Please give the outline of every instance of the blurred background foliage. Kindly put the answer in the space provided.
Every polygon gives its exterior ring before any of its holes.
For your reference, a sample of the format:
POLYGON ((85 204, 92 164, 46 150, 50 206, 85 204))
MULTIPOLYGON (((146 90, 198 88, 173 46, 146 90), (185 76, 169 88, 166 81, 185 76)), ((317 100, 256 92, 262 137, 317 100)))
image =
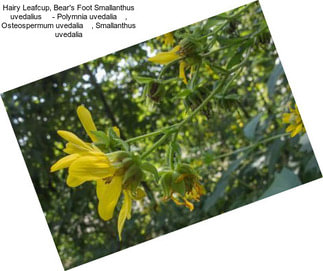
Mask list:
MULTIPOLYGON (((246 8, 240 8, 178 30, 174 31, 175 45, 186 34, 199 29, 201 35, 210 33, 225 20, 229 20, 225 27, 207 39, 214 48, 228 47, 204 58, 199 77, 206 89, 213 90, 215 81, 222 76, 221 68, 228 69, 241 62, 246 50, 251 46, 251 53, 245 68, 228 91, 235 99, 217 97, 178 134, 178 142, 182 149, 183 161, 194 166, 202 178, 206 193, 191 212, 182 206, 177 206, 172 202, 163 202, 160 186, 148 176, 146 180, 148 197, 134 205, 131 219, 125 223, 122 243, 117 238, 116 217, 106 223, 100 219, 97 212, 97 199, 93 183, 89 182, 77 188, 69 188, 65 183, 66 169, 54 174, 49 173, 50 166, 63 156, 63 141, 55 132, 60 129, 72 131, 83 139, 89 140, 77 118, 76 107, 82 103, 90 110, 99 130, 105 130, 112 125, 119 127, 124 138, 138 136, 175 123, 183 119, 188 113, 183 104, 183 90, 186 86, 179 80, 174 80, 165 85, 164 97, 157 103, 146 103, 147 97, 143 96, 144 85, 134 80, 134 75, 157 77, 162 67, 146 60, 157 52, 171 50, 161 39, 153 39, 92 61, 2 94, 3 99, 32 180, 64 267, 70 268, 233 209, 322 176, 306 134, 300 134, 294 137, 283 136, 262 144, 255 144, 261 140, 284 132, 286 127, 282 122, 282 115, 294 104, 293 97, 268 29, 260 32, 252 43, 240 43, 244 37, 256 32, 266 24, 259 3, 255 2, 246 8), (252 144, 252 148, 228 156, 222 155, 252 144), (228 15, 240 13, 231 20, 228 15)), ((146 159, 160 169, 165 159, 165 144, 146 159)), ((132 146, 133 150, 146 149, 158 140, 158 136, 138 141, 132 146)), ((163 78, 173 78, 178 76, 178 65, 172 65, 164 74, 163 78)))

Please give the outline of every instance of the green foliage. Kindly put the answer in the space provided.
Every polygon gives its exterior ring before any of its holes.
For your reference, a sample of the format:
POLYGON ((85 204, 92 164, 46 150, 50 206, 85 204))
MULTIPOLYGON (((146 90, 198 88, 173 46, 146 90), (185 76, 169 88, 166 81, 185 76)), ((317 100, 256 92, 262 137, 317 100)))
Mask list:
POLYGON ((250 140, 256 139, 255 138, 256 129, 262 115, 262 113, 261 113, 252 118, 250 122, 248 122, 244 128, 244 133, 246 137, 250 140))
POLYGON ((288 169, 284 167, 282 171, 278 173, 275 174, 275 178, 273 182, 270 186, 260 198, 261 199, 282 192, 286 190, 297 186, 301 184, 301 182, 298 177, 295 173, 288 169))
MULTIPOLYGON (((160 65, 149 62, 148 57, 158 52, 172 50, 159 40, 153 39, 8 92, 2 95, 33 183, 64 266, 70 268, 89 261, 134 245, 273 194, 320 177, 321 173, 306 134, 292 137, 283 133, 287 125, 282 123, 282 116, 294 102, 290 89, 259 5, 257 2, 174 31, 176 44, 189 35, 199 55, 198 59, 192 59, 190 46, 186 48, 190 53, 190 60, 195 66, 195 71, 185 70, 188 81, 187 86, 179 77, 179 64, 160 65), (94 183, 85 183, 76 188, 70 188, 65 184, 67 172, 63 170, 51 175, 49 171, 51 165, 63 156, 63 140, 57 135, 56 130, 68 130, 89 141, 77 118, 76 107, 83 103, 91 112, 99 132, 94 133, 100 139, 99 147, 108 150, 112 145, 124 150, 136 153, 136 157, 145 154, 145 162, 139 163, 141 169, 148 173, 142 181, 147 197, 133 205, 132 219, 125 223, 122 242, 118 240, 116 227, 117 217, 105 222, 100 219, 97 210, 97 200, 94 183), (185 192, 184 182, 173 183, 172 172, 180 162, 195 168, 206 191, 199 202, 194 203, 194 211, 162 199, 170 196, 171 189, 184 196, 185 192), (112 126, 120 128, 120 137, 113 131, 112 126), (179 122, 182 129, 175 130, 179 122), (139 140, 130 140, 138 136, 139 140), (214 96, 207 100, 213 92, 214 96), (200 106, 200 111, 194 113, 200 106)), ((118 213, 121 206, 116 207, 118 213)))
POLYGON ((271 74, 269 78, 267 83, 268 89, 268 93, 271 98, 274 94, 275 93, 277 80, 284 74, 284 71, 281 63, 277 64, 279 65, 276 65, 271 74))

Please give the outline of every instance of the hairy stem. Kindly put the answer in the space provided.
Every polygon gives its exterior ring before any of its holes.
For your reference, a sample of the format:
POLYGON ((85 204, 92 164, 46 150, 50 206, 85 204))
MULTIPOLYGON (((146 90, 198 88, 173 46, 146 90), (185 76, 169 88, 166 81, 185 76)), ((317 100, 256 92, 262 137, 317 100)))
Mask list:
POLYGON ((145 138, 158 135, 162 133, 171 133, 176 131, 177 130, 173 128, 175 128, 179 125, 177 124, 173 124, 175 125, 168 126, 153 132, 149 133, 139 136, 131 138, 125 141, 128 143, 131 143, 145 138), (172 130, 173 129, 175 130, 172 130))
POLYGON ((240 148, 236 150, 219 155, 214 158, 213 157, 213 161, 218 159, 227 157, 250 149, 256 147, 260 145, 268 142, 278 138, 283 137, 287 135, 289 135, 289 133, 280 133, 282 134, 275 135, 257 142, 245 147, 240 148))
POLYGON ((150 148, 145 152, 141 155, 141 159, 143 159, 147 156, 152 152, 167 139, 170 134, 168 133, 167 133, 161 137, 158 141, 154 143, 152 147, 150 148))

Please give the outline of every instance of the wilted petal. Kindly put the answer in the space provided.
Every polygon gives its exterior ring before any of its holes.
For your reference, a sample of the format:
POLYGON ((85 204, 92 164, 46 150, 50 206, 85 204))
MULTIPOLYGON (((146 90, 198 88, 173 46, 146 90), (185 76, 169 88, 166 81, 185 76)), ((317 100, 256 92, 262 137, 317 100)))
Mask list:
POLYGON ((121 234, 123 229, 126 218, 129 219, 131 218, 131 213, 132 201, 128 191, 124 190, 124 199, 122 207, 119 214, 118 221, 118 231, 120 242, 122 239, 121 234))
POLYGON ((183 61, 180 62, 179 73, 179 77, 184 80, 182 81, 186 84, 188 84, 185 73, 185 67, 188 65, 183 61))
POLYGON ((195 210, 194 209, 194 205, 189 201, 185 199, 184 198, 185 206, 186 207, 191 211, 195 210))

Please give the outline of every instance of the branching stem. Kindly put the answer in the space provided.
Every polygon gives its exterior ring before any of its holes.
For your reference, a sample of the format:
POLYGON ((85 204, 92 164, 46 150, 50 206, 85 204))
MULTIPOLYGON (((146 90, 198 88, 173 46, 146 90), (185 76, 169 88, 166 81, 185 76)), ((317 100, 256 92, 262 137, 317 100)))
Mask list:
POLYGON ((291 133, 280 133, 282 134, 275 135, 264 139, 258 142, 251 144, 248 146, 240 148, 236 150, 219 155, 214 158, 213 157, 213 161, 217 160, 218 159, 227 157, 232 155, 235 154, 254 148, 262 144, 266 143, 275 139, 289 135, 291 133))

